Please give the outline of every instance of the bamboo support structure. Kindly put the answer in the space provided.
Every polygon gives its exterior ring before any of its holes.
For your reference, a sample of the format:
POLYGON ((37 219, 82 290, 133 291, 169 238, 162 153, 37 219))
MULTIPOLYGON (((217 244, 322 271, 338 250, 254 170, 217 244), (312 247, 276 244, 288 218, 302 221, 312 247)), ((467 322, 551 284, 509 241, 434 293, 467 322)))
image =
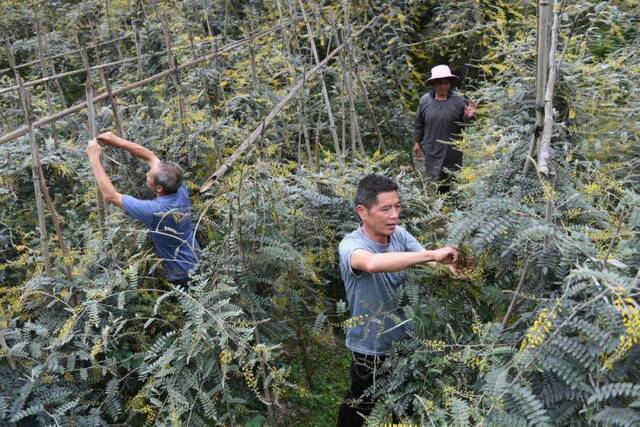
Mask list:
MULTIPOLYGON (((97 134, 95 117, 94 100, 94 91, 89 64, 88 57, 86 52, 83 47, 81 51, 82 60, 85 66, 87 75, 86 77, 85 88, 88 117, 88 129, 89 137, 92 139, 96 138, 97 134)), ((96 186, 96 196, 97 214, 98 224, 102 234, 104 232, 106 217, 106 209, 103 195, 100 189, 96 186)))
MULTIPOLYGON (((339 167, 342 171, 344 167, 344 162, 341 151, 334 118, 323 72, 322 72, 320 78, 322 93, 324 99, 325 107, 329 120, 330 131, 334 144, 334 148, 339 167)), ((307 28, 307 32, 316 66, 321 63, 319 58, 314 39, 314 34, 307 16, 305 10, 302 0, 298 0, 299 6, 301 10, 303 20, 307 28)))
MULTIPOLYGON (((344 42, 327 55, 324 60, 319 63, 305 74, 302 78, 292 85, 287 93, 252 132, 249 136, 223 164, 201 185, 200 192, 204 192, 211 188, 216 181, 227 173, 231 166, 262 134, 265 127, 268 126, 278 113, 282 111, 287 104, 297 93, 309 79, 319 74, 329 61, 335 57, 345 47, 344 42)), ((373 18, 370 22, 351 37, 357 37, 372 25, 376 18, 373 18)))
MULTIPOLYGON (((184 63, 175 67, 180 70, 194 66, 211 59, 225 52, 231 51, 247 43, 250 38, 245 38, 229 43, 221 48, 217 51, 184 63)), ((61 119, 69 115, 87 108, 87 103, 85 101, 41 119, 33 123, 35 129, 61 119)), ((175 70, 169 69, 143 79, 113 90, 113 95, 116 96, 129 91, 143 86, 147 84, 170 75, 175 70)), ((28 127, 24 126, 0 137, 0 144, 6 143, 26 134, 28 127)), ((261 37, 272 33, 280 28, 279 24, 268 29, 262 30, 254 35, 254 37, 261 37)), ((98 102, 108 98, 108 93, 102 93, 93 99, 94 102, 98 102)), ((287 24, 291 24, 294 20, 290 20, 287 24)))

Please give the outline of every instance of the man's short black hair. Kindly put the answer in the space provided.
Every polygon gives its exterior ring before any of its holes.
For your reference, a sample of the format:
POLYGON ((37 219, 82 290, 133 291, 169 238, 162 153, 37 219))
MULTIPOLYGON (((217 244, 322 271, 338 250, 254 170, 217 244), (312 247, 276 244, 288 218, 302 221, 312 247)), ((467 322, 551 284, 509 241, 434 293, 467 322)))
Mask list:
POLYGON ((368 208, 371 208, 376 201, 378 193, 398 191, 398 186, 396 182, 386 176, 371 174, 362 179, 358 185, 355 198, 355 205, 363 205, 368 208))
POLYGON ((160 185, 164 188, 165 194, 172 194, 177 192, 182 183, 182 170, 178 165, 172 162, 162 162, 157 173, 154 177, 154 185, 160 185))

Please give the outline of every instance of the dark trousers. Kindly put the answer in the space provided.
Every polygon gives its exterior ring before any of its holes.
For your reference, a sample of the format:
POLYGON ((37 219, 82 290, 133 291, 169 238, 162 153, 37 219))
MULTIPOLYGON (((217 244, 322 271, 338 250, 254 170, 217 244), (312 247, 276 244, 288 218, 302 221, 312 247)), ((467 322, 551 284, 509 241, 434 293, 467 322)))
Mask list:
POLYGON ((380 369, 386 356, 370 356, 354 352, 350 370, 350 387, 345 396, 345 402, 340 406, 337 422, 337 427, 345 427, 362 426, 364 423, 364 418, 360 414, 365 416, 370 414, 375 403, 371 398, 362 396, 366 389, 380 379, 380 369), (354 404, 352 400, 359 400, 359 402, 354 404))
POLYGON ((182 289, 188 290, 189 286, 189 279, 187 278, 183 278, 185 279, 181 279, 170 281, 174 286, 184 288, 182 289))

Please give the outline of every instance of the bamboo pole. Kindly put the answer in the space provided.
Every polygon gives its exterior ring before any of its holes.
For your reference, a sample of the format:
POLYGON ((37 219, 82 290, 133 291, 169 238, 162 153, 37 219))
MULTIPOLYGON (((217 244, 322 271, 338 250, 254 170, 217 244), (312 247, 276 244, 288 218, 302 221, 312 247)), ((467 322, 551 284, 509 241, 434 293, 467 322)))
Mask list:
MULTIPOLYGON (((63 109, 69 108, 68 107, 64 93, 59 79, 54 79, 54 82, 56 86, 61 103, 63 109)), ((52 73, 53 75, 57 74, 55 66, 55 65, 52 61, 51 66, 52 73)))
MULTIPOLYGON (((325 67, 327 63, 337 55, 344 48, 344 42, 327 55, 323 61, 322 61, 305 74, 302 79, 298 80, 295 84, 290 87, 289 91, 278 103, 252 132, 249 136, 223 164, 201 185, 200 192, 207 191, 220 178, 227 173, 231 166, 262 134, 263 130, 287 104, 303 86, 306 81, 315 76, 325 67)), ((370 22, 351 37, 357 37, 372 25, 376 18, 373 18, 370 22)))
MULTIPOLYGON (((228 44, 216 52, 208 54, 196 59, 181 64, 176 67, 179 70, 194 66, 211 59, 225 52, 232 51, 248 42, 249 38, 244 38, 228 44)), ((87 102, 80 102, 80 103, 34 122, 34 128, 38 128, 61 119, 69 115, 87 108, 87 102)), ((129 84, 119 88, 113 91, 113 95, 116 96, 129 91, 143 86, 147 84, 170 75, 174 70, 168 69, 146 78, 129 84)), ((0 137, 0 144, 6 143, 26 134, 28 127, 24 126, 0 137)), ((255 37, 260 37, 271 33, 279 29, 281 25, 277 25, 273 27, 256 33, 255 37)), ((108 94, 104 93, 95 97, 93 101, 98 102, 108 98, 108 94)), ((294 21, 290 21, 289 24, 294 21)))
MULTIPOLYGON (((105 0, 105 10, 107 17, 107 23, 109 35, 110 38, 113 39, 113 25, 111 12, 112 4, 111 0, 105 0)), ((121 47, 120 43, 115 43, 118 56, 119 59, 122 60, 124 56, 121 47)))
POLYGON ((374 125, 375 130, 378 141, 378 150, 384 150, 384 141, 378 124, 373 106, 369 98, 368 92, 365 85, 360 73, 358 64, 355 64, 355 75, 361 90, 371 119, 374 125))
MULTIPOLYGON (((254 39, 252 35, 249 43, 250 65, 252 81, 253 88, 254 92, 258 92, 258 83, 256 65, 255 56, 254 43, 254 39)), ((250 21, 250 34, 253 34, 254 29, 253 18, 250 21)))
POLYGON ((538 172, 547 177, 550 175, 550 168, 549 164, 551 155, 550 150, 550 144, 553 127, 553 103, 554 89, 556 77, 556 67, 555 56, 557 48, 558 31, 559 23, 559 8, 554 14, 551 40, 551 44, 548 55, 549 70, 544 99, 544 118, 542 134, 540 138, 538 157, 538 172))
MULTIPOLYGON (((37 42, 37 54, 39 61, 42 78, 46 78, 48 75, 45 63, 43 58, 45 53, 44 48, 42 37, 42 32, 40 18, 36 12, 35 25, 36 34, 37 42)), ((52 101, 49 87, 48 82, 44 83, 48 110, 48 114, 52 114, 53 110, 52 101)))
MULTIPOLYGON (((334 118, 323 72, 322 71, 320 79, 323 97, 325 103, 325 107, 329 120, 330 130, 334 144, 334 148, 338 162, 339 168, 341 171, 344 167, 344 162, 341 151, 334 118)), ((321 63, 319 58, 314 39, 314 34, 306 14, 302 0, 298 0, 298 2, 302 15, 303 20, 307 28, 307 32, 316 66, 321 63)))
POLYGON ((306 114, 304 106, 305 89, 307 76, 303 69, 303 79, 301 92, 299 98, 299 104, 298 108, 300 117, 305 144, 307 159, 311 168, 315 167, 313 157, 311 152, 310 139, 308 130, 306 122, 306 114))
MULTIPOLYGON (((70 253, 63 236, 59 216, 54 203, 50 196, 49 190, 44 175, 41 164, 40 166, 38 170, 43 194, 53 223, 59 245, 63 255, 63 264, 65 269, 65 273, 68 280, 72 280, 73 276, 70 261, 71 260, 70 253)), ((75 294, 71 297, 75 300, 75 294)))
POLYGON ((179 110, 179 118, 181 126, 181 130, 185 135, 188 131, 186 121, 186 109, 183 96, 182 86, 180 82, 179 73, 172 51, 170 32, 165 14, 161 14, 161 20, 162 30, 166 48, 167 48, 167 59, 169 68, 173 71, 171 75, 171 80, 177 93, 179 110))
POLYGON ((529 151, 530 155, 527 156, 523 170, 525 174, 529 171, 531 164, 531 158, 536 146, 539 146, 539 140, 543 128, 544 114, 544 101, 549 69, 549 51, 550 47, 549 40, 549 14, 553 7, 553 0, 539 0, 538 5, 537 51, 536 88, 536 96, 535 111, 536 119, 535 124, 534 137, 531 141, 529 151))
MULTIPOLYGON (((306 115, 304 107, 304 102, 306 78, 305 71, 307 69, 303 69, 303 83, 302 92, 299 97, 298 107, 298 114, 300 118, 300 124, 302 128, 302 134, 304 137, 308 163, 313 168, 314 161, 311 152, 311 148, 309 134, 306 122, 306 115)), ((281 33, 282 42, 285 47, 289 60, 287 63, 292 78, 295 78, 295 70, 293 66, 294 60, 293 54, 291 48, 291 43, 287 33, 286 27, 283 26, 281 33)), ((285 23, 284 14, 282 10, 281 0, 276 1, 280 22, 285 23)))
POLYGON ((140 34, 138 29, 135 23, 133 27, 134 35, 134 40, 136 52, 137 74, 139 79, 142 79, 143 75, 142 58, 141 43, 140 34))
MULTIPOLYGON (((344 92, 346 92, 349 108, 349 117, 353 154, 355 158, 356 152, 356 142, 361 155, 365 154, 360 133, 359 125, 356 112, 351 79, 351 70, 345 54, 346 50, 346 45, 339 57, 342 70, 344 85, 344 92)), ((339 39, 337 30, 335 20, 331 18, 331 25, 333 36, 336 40, 336 43, 339 43, 339 39)))
MULTIPOLYGON (((106 74, 104 67, 99 70, 101 79, 106 89, 109 101, 114 117, 114 121, 117 131, 118 136, 124 137, 121 121, 119 115, 117 103, 113 95, 111 86, 106 74)), ((95 48, 96 56, 98 62, 101 62, 101 57, 99 49, 96 42, 95 48)))
MULTIPOLYGON (((86 77, 85 88, 88 117, 88 131, 90 139, 96 138, 97 134, 96 127, 94 103, 94 91, 89 64, 88 57, 86 51, 82 47, 81 54, 82 60, 86 69, 86 77)), ((106 210, 103 195, 99 187, 96 187, 96 199, 98 224, 102 234, 104 234, 106 215, 106 210)))

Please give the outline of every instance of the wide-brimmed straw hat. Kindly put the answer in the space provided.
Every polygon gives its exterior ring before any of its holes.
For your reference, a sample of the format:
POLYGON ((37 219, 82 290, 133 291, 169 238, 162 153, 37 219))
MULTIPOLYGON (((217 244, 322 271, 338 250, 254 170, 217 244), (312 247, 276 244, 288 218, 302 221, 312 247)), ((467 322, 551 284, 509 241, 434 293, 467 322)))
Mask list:
POLYGON ((431 77, 426 82, 431 82, 438 79, 451 78, 459 79, 458 76, 452 74, 450 68, 446 65, 437 65, 431 69, 431 77))

